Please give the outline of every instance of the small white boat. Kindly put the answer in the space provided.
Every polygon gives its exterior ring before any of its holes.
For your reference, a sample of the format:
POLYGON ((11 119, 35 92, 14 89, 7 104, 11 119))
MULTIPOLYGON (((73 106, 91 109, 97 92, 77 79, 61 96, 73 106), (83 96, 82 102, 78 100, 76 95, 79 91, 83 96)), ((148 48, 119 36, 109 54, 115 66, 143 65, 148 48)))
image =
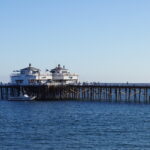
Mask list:
POLYGON ((31 97, 26 94, 18 96, 11 96, 7 99, 9 100, 16 101, 26 101, 35 100, 36 96, 33 96, 31 97))

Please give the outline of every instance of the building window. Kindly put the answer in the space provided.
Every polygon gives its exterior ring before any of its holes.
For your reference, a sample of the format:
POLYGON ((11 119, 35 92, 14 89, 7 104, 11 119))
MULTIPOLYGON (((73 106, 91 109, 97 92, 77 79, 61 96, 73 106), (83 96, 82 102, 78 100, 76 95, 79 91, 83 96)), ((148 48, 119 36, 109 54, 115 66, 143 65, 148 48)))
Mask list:
POLYGON ((29 83, 35 83, 35 80, 29 80, 29 83))
POLYGON ((22 84, 23 82, 23 80, 16 80, 17 85, 18 84, 22 84))
POLYGON ((25 71, 23 70, 22 69, 21 74, 25 74, 25 71))

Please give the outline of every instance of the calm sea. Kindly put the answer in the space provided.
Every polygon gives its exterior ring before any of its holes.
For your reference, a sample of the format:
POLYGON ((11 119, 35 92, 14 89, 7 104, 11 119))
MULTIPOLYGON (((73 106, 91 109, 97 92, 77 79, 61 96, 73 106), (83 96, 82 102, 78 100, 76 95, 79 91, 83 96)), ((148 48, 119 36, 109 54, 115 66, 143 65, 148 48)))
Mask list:
POLYGON ((0 150, 150 150, 150 105, 138 104, 123 104, 111 103, 89 102, 62 101, 56 102, 57 101, 48 102, 44 101, 34 102, 0 101, 0 150))

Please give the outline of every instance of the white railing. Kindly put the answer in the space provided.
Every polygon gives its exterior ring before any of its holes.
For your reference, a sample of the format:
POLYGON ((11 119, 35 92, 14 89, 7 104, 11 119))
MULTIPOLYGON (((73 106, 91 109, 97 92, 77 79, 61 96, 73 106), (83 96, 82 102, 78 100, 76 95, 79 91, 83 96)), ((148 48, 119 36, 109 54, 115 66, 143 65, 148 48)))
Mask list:
POLYGON ((91 85, 96 86, 126 86, 130 87, 131 86, 132 87, 137 86, 150 87, 150 83, 107 83, 93 82, 87 83, 89 82, 81 82, 83 83, 78 83, 78 85, 84 85, 93 86, 91 85))

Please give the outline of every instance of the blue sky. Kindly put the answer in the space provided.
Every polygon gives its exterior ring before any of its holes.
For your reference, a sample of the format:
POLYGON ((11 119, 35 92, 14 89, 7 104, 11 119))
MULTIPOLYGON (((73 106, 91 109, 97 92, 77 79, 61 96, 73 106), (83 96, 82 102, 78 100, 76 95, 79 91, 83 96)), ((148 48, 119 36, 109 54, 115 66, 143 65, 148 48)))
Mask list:
POLYGON ((59 63, 66 66, 72 72, 79 73, 81 81, 119 82, 150 82, 150 18, 149 20, 150 12, 150 0, 12 0, 1 0, 0 3, 0 67, 1 70, 0 75, 0 80, 5 82, 9 80, 9 76, 13 70, 19 69, 25 67, 30 63, 44 71, 47 68, 52 68, 59 63))

